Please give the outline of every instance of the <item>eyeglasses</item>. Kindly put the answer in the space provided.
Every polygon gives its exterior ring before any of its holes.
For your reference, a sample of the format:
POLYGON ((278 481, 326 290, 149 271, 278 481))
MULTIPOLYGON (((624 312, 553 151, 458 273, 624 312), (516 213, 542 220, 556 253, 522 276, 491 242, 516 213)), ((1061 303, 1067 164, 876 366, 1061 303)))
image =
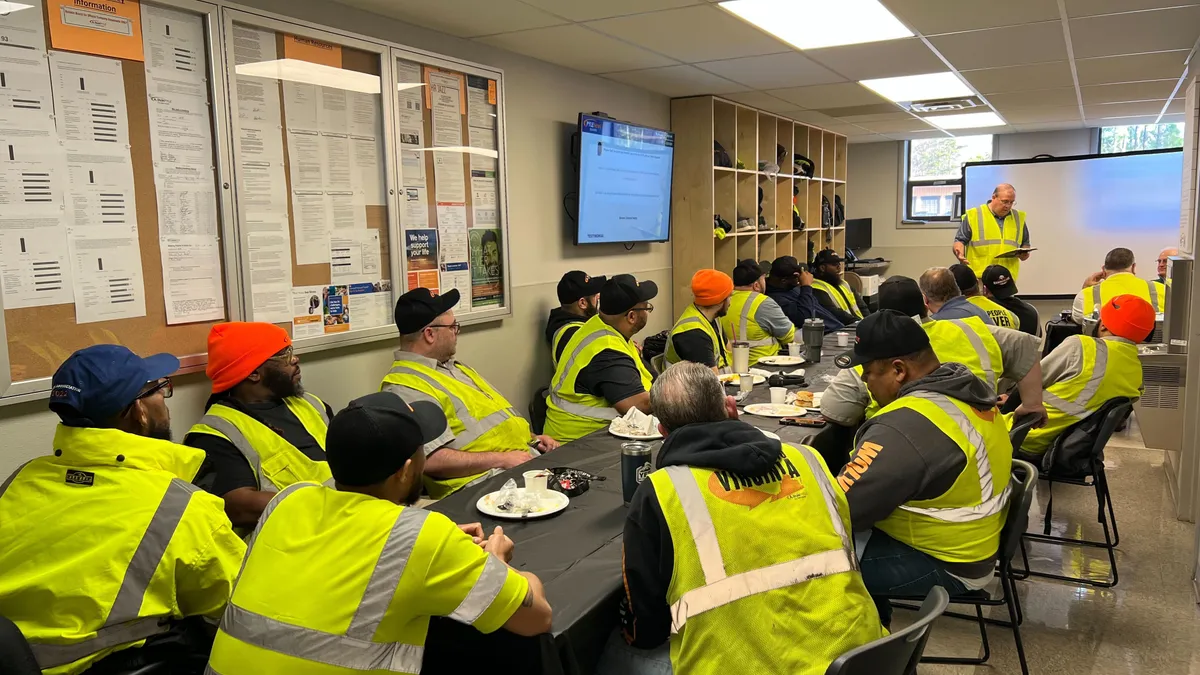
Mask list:
POLYGON ((1163 264, 1169 262, 1169 258, 1160 258, 1155 261, 1159 264, 1163 264))
POLYGON ((294 345, 289 345, 289 346, 269 358, 273 360, 279 360, 290 364, 294 357, 294 345))
POLYGON ((428 328, 445 328, 450 330, 456 335, 460 333, 461 329, 461 324, 457 321, 451 324, 431 324, 425 327, 428 328))
POLYGON ((161 391, 164 398, 171 398, 173 394, 173 385, 170 378, 165 378, 156 383, 148 389, 137 396, 135 400, 149 397, 161 391))
POLYGON ((628 311, 644 311, 648 313, 652 313, 655 309, 652 304, 649 304, 645 307, 635 307, 628 311))

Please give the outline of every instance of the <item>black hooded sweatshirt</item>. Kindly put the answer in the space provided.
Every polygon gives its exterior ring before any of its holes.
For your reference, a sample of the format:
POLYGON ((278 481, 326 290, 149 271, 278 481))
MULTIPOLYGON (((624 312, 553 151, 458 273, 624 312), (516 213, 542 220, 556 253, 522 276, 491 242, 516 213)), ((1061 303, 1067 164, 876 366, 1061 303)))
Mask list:
MULTIPOLYGON (((647 479, 639 487, 630 503, 624 531, 623 577, 626 595, 621 604, 622 629, 628 642, 633 646, 647 649, 659 646, 669 638, 671 618, 667 595, 674 567, 674 553, 670 532, 651 482, 647 479)), ((719 422, 687 425, 669 433, 658 454, 656 469, 679 465, 725 470, 751 478, 763 476, 770 472, 782 458, 781 442, 766 437, 755 427, 737 420, 724 420, 719 422)))
MULTIPOLYGON (((582 317, 566 311, 559 307, 551 310, 548 317, 545 330, 545 338, 549 346, 554 347, 553 341, 554 335, 562 326, 572 323, 576 323, 580 325, 588 320, 588 317, 582 317)), ((577 327, 567 331, 563 340, 559 343, 557 351, 554 356, 556 360, 561 358, 561 354, 577 327)))

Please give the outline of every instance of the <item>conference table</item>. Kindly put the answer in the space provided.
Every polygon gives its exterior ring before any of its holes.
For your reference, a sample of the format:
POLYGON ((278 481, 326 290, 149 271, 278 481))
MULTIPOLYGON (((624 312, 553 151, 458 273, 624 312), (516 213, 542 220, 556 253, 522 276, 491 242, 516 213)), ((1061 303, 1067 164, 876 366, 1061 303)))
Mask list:
MULTIPOLYGON (((458 523, 481 522, 487 534, 498 524, 515 543, 512 567, 538 575, 554 613, 551 633, 527 639, 502 630, 486 635, 449 619, 432 619, 424 655, 423 675, 457 674, 471 670, 553 675, 591 674, 607 640, 618 625, 618 606, 622 593, 622 535, 626 515, 621 482, 621 444, 626 441, 601 430, 424 507, 443 514, 458 523), (564 511, 545 519, 518 521, 493 520, 474 508, 480 497, 501 488, 509 478, 520 484, 526 470, 570 466, 606 479, 592 482, 588 491, 575 497, 564 511)), ((771 372, 788 372, 804 367, 808 386, 790 388, 821 393, 837 370, 832 358, 848 348, 837 346, 834 333, 825 337, 821 362, 779 368, 755 366, 771 372)), ((780 425, 777 419, 744 414, 739 418, 759 428, 778 434, 785 443, 804 443, 817 429, 780 425)), ((769 402, 768 384, 759 384, 740 405, 769 402)), ((656 442, 652 453, 656 456, 661 443, 656 442)), ((736 393, 737 387, 730 386, 726 391, 736 393)))

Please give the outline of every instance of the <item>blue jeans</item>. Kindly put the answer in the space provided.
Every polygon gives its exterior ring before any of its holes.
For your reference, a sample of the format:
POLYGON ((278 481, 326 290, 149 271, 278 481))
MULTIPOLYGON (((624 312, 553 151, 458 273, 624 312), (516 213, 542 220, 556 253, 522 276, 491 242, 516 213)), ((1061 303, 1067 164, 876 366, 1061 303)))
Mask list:
POLYGON ((611 634, 595 670, 596 675, 672 675, 673 670, 670 659, 670 645, 669 641, 654 649, 644 650, 627 645, 619 629, 611 634))
POLYGON ((952 595, 964 593, 968 590, 965 585, 946 570, 943 562, 891 537, 877 528, 871 532, 870 538, 860 555, 861 576, 867 589, 876 603, 881 621, 885 627, 890 627, 892 609, 888 600, 878 596, 893 595, 925 596, 934 586, 942 586, 952 595))

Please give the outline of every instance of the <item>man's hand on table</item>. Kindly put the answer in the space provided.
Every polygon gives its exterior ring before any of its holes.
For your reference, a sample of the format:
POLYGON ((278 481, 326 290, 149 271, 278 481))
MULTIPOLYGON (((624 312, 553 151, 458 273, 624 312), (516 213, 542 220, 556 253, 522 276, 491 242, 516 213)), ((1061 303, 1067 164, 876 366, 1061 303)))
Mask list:
POLYGON ((549 452, 558 448, 560 444, 558 441, 551 437, 543 434, 544 435, 536 435, 532 438, 537 441, 536 449, 542 452, 549 452))
POLYGON ((502 527, 496 526, 493 532, 482 545, 483 550, 494 555, 507 564, 511 561, 514 544, 503 532, 502 527))
POLYGON ((462 524, 458 524, 458 528, 465 533, 472 537, 474 544, 481 545, 485 542, 484 533, 480 522, 474 522, 476 523, 462 524))

